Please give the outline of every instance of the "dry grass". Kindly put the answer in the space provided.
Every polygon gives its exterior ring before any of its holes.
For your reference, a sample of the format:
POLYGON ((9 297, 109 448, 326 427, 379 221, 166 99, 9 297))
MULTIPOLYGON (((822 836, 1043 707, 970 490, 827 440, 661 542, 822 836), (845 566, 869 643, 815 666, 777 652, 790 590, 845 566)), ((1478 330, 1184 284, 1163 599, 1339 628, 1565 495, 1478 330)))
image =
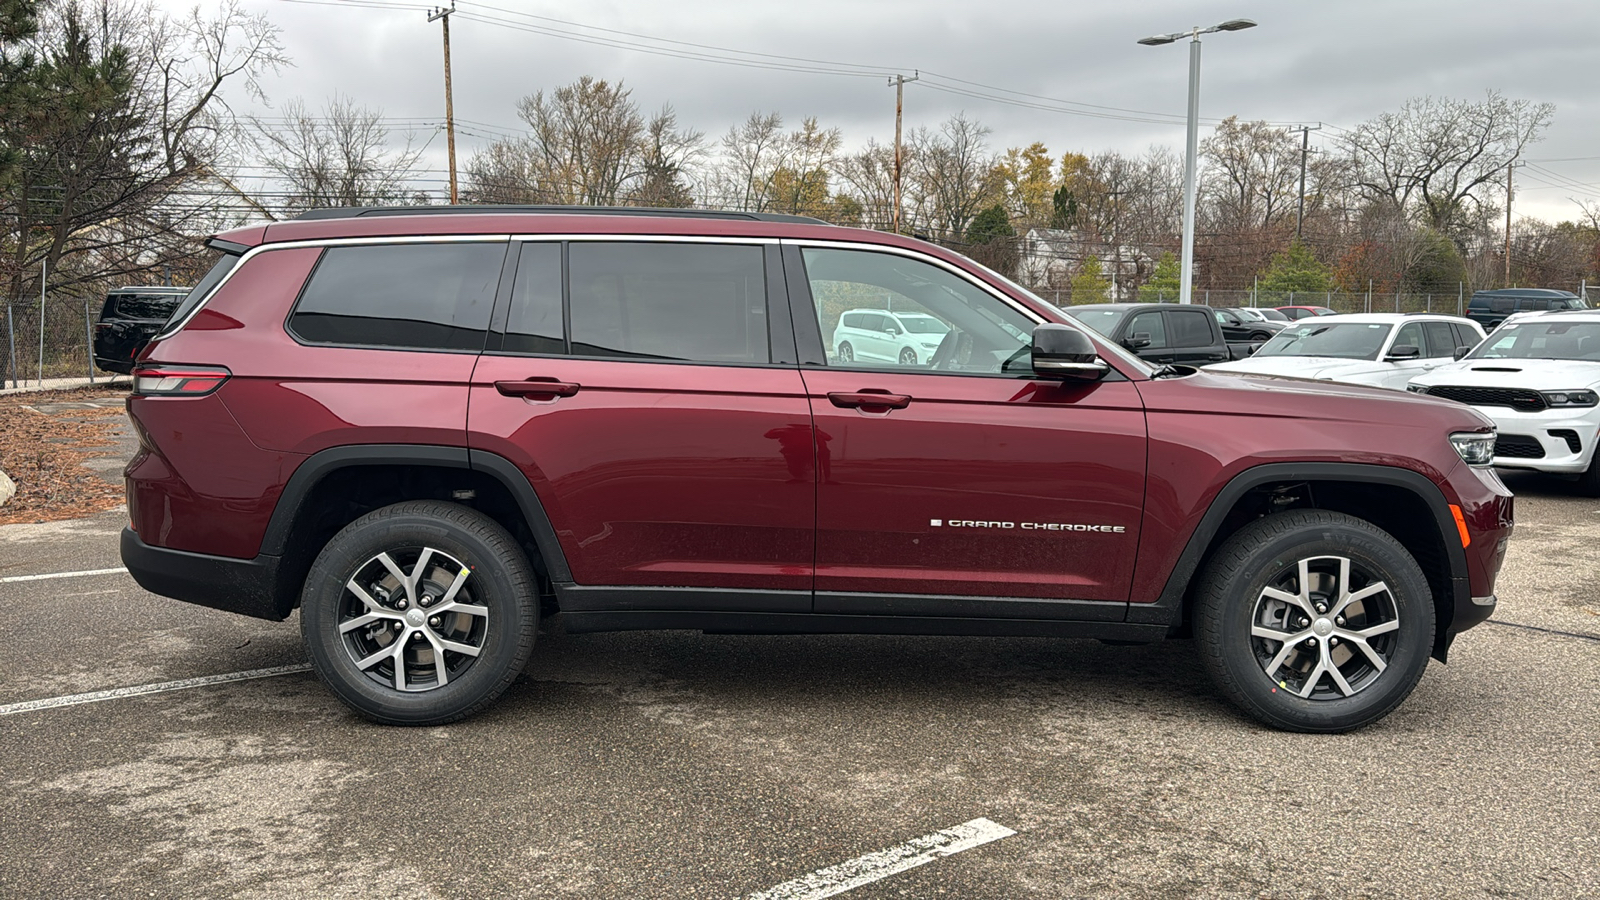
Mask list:
POLYGON ((97 408, 45 413, 31 407, 56 402, 75 402, 120 397, 121 393, 93 388, 81 390, 41 392, 0 396, 0 467, 17 483, 17 493, 0 511, 0 525, 78 518, 115 507, 124 501, 124 489, 81 465, 84 460, 105 454, 102 448, 116 443, 114 428, 126 413, 120 408, 97 408))

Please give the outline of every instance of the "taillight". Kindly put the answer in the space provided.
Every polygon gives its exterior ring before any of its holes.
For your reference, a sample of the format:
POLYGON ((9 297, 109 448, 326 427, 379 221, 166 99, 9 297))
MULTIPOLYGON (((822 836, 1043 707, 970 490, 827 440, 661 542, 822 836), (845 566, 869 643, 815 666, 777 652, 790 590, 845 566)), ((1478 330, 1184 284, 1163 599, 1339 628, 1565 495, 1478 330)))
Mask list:
POLYGON ((159 365, 147 367, 139 367, 134 370, 134 394, 146 396, 203 396, 216 390, 230 377, 231 372, 225 367, 159 365))

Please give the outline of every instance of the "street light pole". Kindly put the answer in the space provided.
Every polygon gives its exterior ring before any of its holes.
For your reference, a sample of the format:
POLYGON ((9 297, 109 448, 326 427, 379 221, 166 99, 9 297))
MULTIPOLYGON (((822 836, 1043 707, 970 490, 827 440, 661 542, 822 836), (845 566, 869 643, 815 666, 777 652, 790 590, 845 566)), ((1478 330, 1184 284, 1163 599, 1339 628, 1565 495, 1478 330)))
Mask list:
POLYGON ((1192 304, 1193 268, 1193 251, 1195 224, 1197 154, 1198 150, 1198 110, 1201 49, 1200 35, 1224 31, 1235 31, 1254 27, 1256 23, 1247 19, 1235 19, 1207 28, 1193 27, 1189 31, 1150 36, 1137 41, 1140 45, 1154 46, 1172 43, 1184 37, 1191 37, 1187 122, 1187 136, 1185 162, 1182 249, 1179 303, 1192 304))

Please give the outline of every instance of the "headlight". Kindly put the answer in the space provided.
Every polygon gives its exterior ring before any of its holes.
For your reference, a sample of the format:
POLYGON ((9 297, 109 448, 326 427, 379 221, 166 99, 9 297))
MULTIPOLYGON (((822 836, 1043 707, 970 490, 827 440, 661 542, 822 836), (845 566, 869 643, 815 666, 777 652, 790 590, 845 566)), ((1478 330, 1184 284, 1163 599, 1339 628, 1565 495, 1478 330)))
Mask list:
POLYGON ((1423 394, 1429 393, 1426 386, 1412 384, 1408 384, 1405 389, 1409 392, 1413 392, 1423 394))
POLYGON ((1478 433, 1454 433, 1450 435, 1450 440, 1461 459, 1469 465, 1483 467, 1490 466, 1493 460, 1496 440, 1496 433, 1478 433))
POLYGON ((1592 407, 1600 403, 1600 397, 1593 390, 1576 390, 1571 391, 1544 392, 1543 397, 1548 405, 1554 407, 1592 407))
POLYGON ((940 345, 936 342, 921 342, 921 346, 928 349, 936 349, 940 345))

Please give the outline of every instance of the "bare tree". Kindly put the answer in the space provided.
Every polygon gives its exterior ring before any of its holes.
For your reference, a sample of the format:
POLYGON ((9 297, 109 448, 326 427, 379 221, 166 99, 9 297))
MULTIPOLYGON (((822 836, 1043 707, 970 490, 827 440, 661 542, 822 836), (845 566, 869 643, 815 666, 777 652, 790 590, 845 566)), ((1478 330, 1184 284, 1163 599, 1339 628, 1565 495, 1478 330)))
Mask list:
POLYGON ((629 201, 640 206, 686 208, 694 205, 692 190, 688 180, 704 151, 703 133, 679 128, 675 112, 669 104, 656 113, 646 126, 639 148, 641 173, 629 196, 629 201))
POLYGON ((909 136, 913 150, 911 174, 916 185, 922 222, 947 236, 961 236, 980 210, 1003 200, 1003 173, 998 170, 996 157, 988 151, 987 140, 990 129, 958 113, 943 123, 936 132, 920 127, 909 136))
POLYGON ((415 176, 421 151, 408 137, 401 148, 391 148, 388 129, 382 124, 382 110, 370 110, 337 93, 325 106, 320 117, 311 115, 299 97, 284 105, 280 122, 267 122, 253 116, 249 119, 251 135, 263 165, 289 186, 278 206, 290 212, 316 208, 404 203, 415 196, 407 184, 415 176))
POLYGON ((841 193, 855 202, 860 210, 860 222, 868 227, 886 229, 892 226, 895 195, 894 184, 894 149, 870 139, 859 152, 838 158, 834 165, 834 171, 842 185, 841 193))
POLYGON ((786 162, 788 143, 781 114, 753 112, 744 123, 732 127, 720 142, 721 157, 714 169, 710 205, 750 211, 764 211, 772 201, 771 190, 772 175, 786 162))
POLYGON ((1369 200, 1384 203, 1436 230, 1447 234, 1459 232, 1489 202, 1488 197, 1509 166, 1531 142, 1537 141, 1553 116, 1554 106, 1509 99, 1491 90, 1483 101, 1475 103, 1458 99, 1425 97, 1408 100, 1399 112, 1382 114, 1345 134, 1343 143, 1352 160, 1357 185, 1369 200))
POLYGON ((641 139, 645 130, 644 118, 621 82, 614 85, 585 75, 575 83, 555 89, 548 98, 542 90, 518 102, 518 115, 531 127, 525 146, 535 188, 548 202, 584 205, 617 205, 628 182, 638 174, 641 139))
POLYGON ((1213 227, 1228 229, 1267 229, 1279 224, 1295 210, 1298 187, 1300 147, 1288 133, 1263 121, 1241 123, 1231 115, 1222 121, 1208 138, 1200 143, 1200 151, 1206 162, 1202 188, 1206 196, 1209 218, 1213 227))

